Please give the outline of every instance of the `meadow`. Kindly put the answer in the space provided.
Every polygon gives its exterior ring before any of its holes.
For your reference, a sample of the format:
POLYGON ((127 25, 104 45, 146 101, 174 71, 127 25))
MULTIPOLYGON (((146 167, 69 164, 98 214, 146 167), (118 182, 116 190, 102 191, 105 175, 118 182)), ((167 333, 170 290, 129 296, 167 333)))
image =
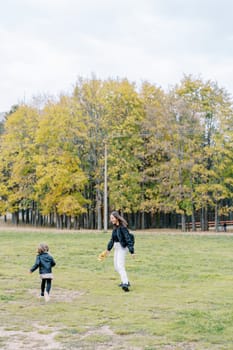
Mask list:
POLYGON ((233 350, 233 236, 224 234, 202 235, 145 232, 135 232, 136 240, 136 255, 134 259, 128 254, 126 264, 131 286, 130 292, 126 293, 119 288, 119 277, 113 268, 113 253, 103 262, 97 261, 97 256, 105 248, 111 233, 93 232, 44 231, 4 230, 0 232, 0 314, 1 318, 0 331, 0 348, 6 350, 15 349, 64 350, 75 349, 90 350, 119 349, 136 350, 233 350), (37 245, 41 242, 47 242, 57 264, 53 271, 55 276, 49 303, 39 299, 40 283, 38 271, 30 275, 28 271, 35 261, 37 245))

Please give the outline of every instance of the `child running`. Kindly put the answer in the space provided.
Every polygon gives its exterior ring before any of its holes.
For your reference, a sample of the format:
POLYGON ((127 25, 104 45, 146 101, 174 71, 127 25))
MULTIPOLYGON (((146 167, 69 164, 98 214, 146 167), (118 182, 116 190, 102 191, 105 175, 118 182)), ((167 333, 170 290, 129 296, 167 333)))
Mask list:
POLYGON ((30 268, 30 273, 33 273, 38 267, 41 280, 41 297, 44 297, 46 302, 49 301, 49 296, 51 288, 53 276, 52 272, 52 268, 56 265, 54 258, 47 252, 49 252, 49 248, 47 244, 41 243, 38 247, 38 254, 35 261, 34 265, 30 268))

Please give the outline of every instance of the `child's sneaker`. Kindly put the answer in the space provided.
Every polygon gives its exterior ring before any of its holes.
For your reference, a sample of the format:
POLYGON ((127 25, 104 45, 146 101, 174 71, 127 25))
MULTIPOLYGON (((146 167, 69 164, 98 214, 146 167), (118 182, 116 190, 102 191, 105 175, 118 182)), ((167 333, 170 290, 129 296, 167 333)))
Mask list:
POLYGON ((48 292, 45 292, 44 298, 45 296, 45 300, 47 303, 50 299, 48 292))

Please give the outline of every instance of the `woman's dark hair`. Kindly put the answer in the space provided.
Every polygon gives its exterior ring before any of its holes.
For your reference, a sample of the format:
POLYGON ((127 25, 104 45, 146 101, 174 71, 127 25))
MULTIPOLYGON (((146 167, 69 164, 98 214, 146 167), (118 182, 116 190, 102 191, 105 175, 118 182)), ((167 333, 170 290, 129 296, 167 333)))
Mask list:
POLYGON ((127 221, 123 218, 124 217, 120 215, 117 211, 114 211, 110 214, 113 216, 118 220, 120 225, 126 227, 128 225, 127 221))

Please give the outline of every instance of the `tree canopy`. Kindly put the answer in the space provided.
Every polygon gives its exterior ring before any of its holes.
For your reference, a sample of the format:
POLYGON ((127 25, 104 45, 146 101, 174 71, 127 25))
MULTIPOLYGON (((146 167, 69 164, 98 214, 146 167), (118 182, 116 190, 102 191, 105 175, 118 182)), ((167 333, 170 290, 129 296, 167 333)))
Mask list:
POLYGON ((57 227, 70 227, 103 228, 105 146, 107 147, 108 181, 108 211, 116 209, 126 214, 135 227, 161 225, 161 215, 176 215, 175 226, 180 221, 184 230, 187 219, 191 219, 195 230, 195 221, 202 221, 203 229, 207 229, 208 218, 212 215, 218 228, 219 217, 232 215, 233 159, 233 117, 232 100, 225 90, 218 87, 217 83, 185 75, 181 82, 167 92, 148 82, 142 82, 140 88, 126 79, 106 80, 79 78, 71 94, 61 96, 57 99, 47 99, 40 108, 34 103, 16 106, 7 114, 5 122, 1 125, 0 142, 0 215, 11 213, 16 223, 21 213, 23 222, 44 225, 57 225, 57 227), (145 215, 148 219, 145 224, 145 215))

